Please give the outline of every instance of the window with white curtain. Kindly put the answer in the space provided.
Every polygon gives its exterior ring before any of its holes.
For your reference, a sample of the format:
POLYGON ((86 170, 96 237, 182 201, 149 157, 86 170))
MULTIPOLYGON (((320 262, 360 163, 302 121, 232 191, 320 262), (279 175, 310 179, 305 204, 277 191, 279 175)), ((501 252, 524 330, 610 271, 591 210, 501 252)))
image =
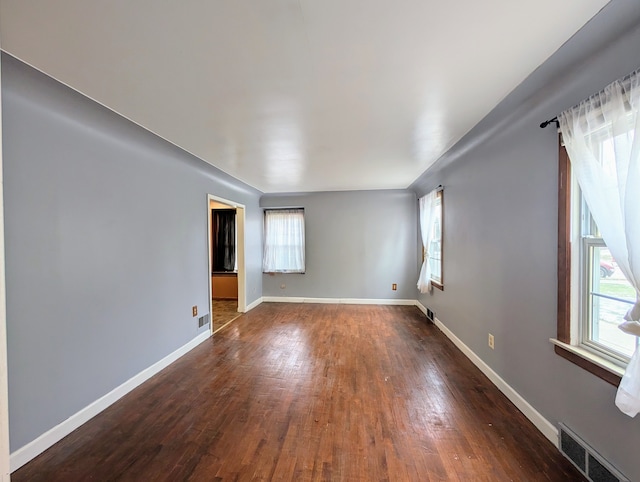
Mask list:
POLYGON ((423 247, 423 262, 419 277, 417 284, 418 289, 423 293, 429 292, 433 287, 443 290, 442 265, 442 239, 443 217, 442 219, 443 192, 441 187, 420 198, 419 203, 420 228, 421 232, 423 247))
POLYGON ((430 241, 429 254, 430 252, 431 274, 431 278, 433 285, 441 289, 443 285, 442 282, 442 203, 443 193, 441 189, 436 192, 436 197, 434 203, 434 221, 430 241))
POLYGON ((264 234, 263 273, 305 273, 305 233, 304 208, 294 209, 265 209, 264 214, 264 234))
POLYGON ((640 244, 640 108, 640 70, 623 79, 612 83, 602 91, 559 115, 558 119, 564 145, 560 152, 558 291, 558 340, 556 352, 616 385, 616 365, 626 370, 619 383, 616 404, 626 415, 633 416, 640 411, 640 354, 638 338, 640 333, 640 250, 636 249, 640 244))

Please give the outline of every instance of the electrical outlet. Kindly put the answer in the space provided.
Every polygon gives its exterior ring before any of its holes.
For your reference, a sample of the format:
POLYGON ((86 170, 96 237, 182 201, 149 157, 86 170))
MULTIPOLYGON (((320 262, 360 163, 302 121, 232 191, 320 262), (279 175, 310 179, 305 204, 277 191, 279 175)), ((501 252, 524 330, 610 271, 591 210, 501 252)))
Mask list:
POLYGON ((198 312, 197 306, 193 306, 192 309, 192 316, 195 317, 197 316, 198 312))
POLYGON ((488 336, 488 346, 492 349, 496 348, 495 347, 495 342, 494 337, 493 335, 489 333, 488 336))
POLYGON ((398 284, 394 283, 392 285, 392 290, 395 291, 397 290, 397 285, 398 284))

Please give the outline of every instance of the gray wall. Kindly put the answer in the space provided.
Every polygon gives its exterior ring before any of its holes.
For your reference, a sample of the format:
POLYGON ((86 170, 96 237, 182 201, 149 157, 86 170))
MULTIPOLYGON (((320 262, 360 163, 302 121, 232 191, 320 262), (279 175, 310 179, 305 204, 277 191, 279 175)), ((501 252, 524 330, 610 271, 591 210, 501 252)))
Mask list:
POLYGON ((417 200, 414 193, 406 190, 380 190, 382 191, 332 192, 262 196, 261 207, 305 207, 306 247, 306 274, 291 274, 263 275, 263 296, 319 297, 324 298, 358 298, 415 299, 418 272, 416 266, 418 254, 415 245, 417 230, 415 223, 417 212, 417 200), (399 286, 397 292, 391 289, 393 282, 399 286), (287 285, 285 289, 279 288, 283 284, 287 285))
POLYGON ((543 130, 537 125, 640 66, 640 30, 636 27, 616 42, 607 37, 620 36, 626 26, 640 24, 640 2, 614 2, 528 79, 443 159, 412 186, 420 196, 439 184, 445 186, 444 253, 444 291, 420 296, 421 303, 433 310, 441 321, 552 423, 564 422, 622 471, 632 480, 640 480, 638 449, 640 445, 640 418, 632 419, 620 413, 614 405, 615 388, 555 354, 548 339, 556 336, 557 177, 558 161, 557 134, 553 126, 543 130), (488 332, 495 334, 495 352, 487 347, 488 332))
POLYGON ((11 450, 16 450, 200 334, 190 306, 198 305, 200 314, 208 313, 207 192, 246 205, 247 303, 257 300, 262 294, 261 255, 262 213, 258 205, 260 193, 8 56, 2 55, 2 75, 6 237, 6 264, 9 398, 11 450))

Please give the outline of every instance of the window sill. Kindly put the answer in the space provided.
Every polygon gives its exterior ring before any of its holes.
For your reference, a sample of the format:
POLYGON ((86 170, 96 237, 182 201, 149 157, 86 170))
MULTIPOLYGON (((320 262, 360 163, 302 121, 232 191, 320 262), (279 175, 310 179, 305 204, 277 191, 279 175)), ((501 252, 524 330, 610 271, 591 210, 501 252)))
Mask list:
POLYGON ((442 291, 444 290, 444 286, 440 283, 436 281, 432 280, 431 279, 431 283, 433 287, 442 291))
POLYGON ((595 354, 585 349, 564 343, 551 337, 550 341, 554 346, 556 354, 568 360, 595 375, 613 385, 618 386, 625 370, 606 359, 595 354))

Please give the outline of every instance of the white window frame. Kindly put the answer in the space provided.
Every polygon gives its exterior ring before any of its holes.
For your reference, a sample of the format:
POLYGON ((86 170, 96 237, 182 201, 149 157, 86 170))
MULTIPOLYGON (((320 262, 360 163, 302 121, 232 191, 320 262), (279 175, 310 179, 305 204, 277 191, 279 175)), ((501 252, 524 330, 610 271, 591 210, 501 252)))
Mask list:
POLYGON ((572 233, 572 259, 577 261, 571 265, 571 277, 572 281, 571 292, 572 300, 571 321, 572 343, 589 352, 608 361, 621 368, 625 368, 630 361, 630 357, 610 347, 591 338, 592 327, 593 323, 592 318, 591 299, 593 269, 592 264, 592 249, 600 247, 606 247, 605 241, 594 232, 595 225, 582 196, 577 180, 572 175, 571 184, 572 188, 571 215, 571 223, 575 236, 572 233))

